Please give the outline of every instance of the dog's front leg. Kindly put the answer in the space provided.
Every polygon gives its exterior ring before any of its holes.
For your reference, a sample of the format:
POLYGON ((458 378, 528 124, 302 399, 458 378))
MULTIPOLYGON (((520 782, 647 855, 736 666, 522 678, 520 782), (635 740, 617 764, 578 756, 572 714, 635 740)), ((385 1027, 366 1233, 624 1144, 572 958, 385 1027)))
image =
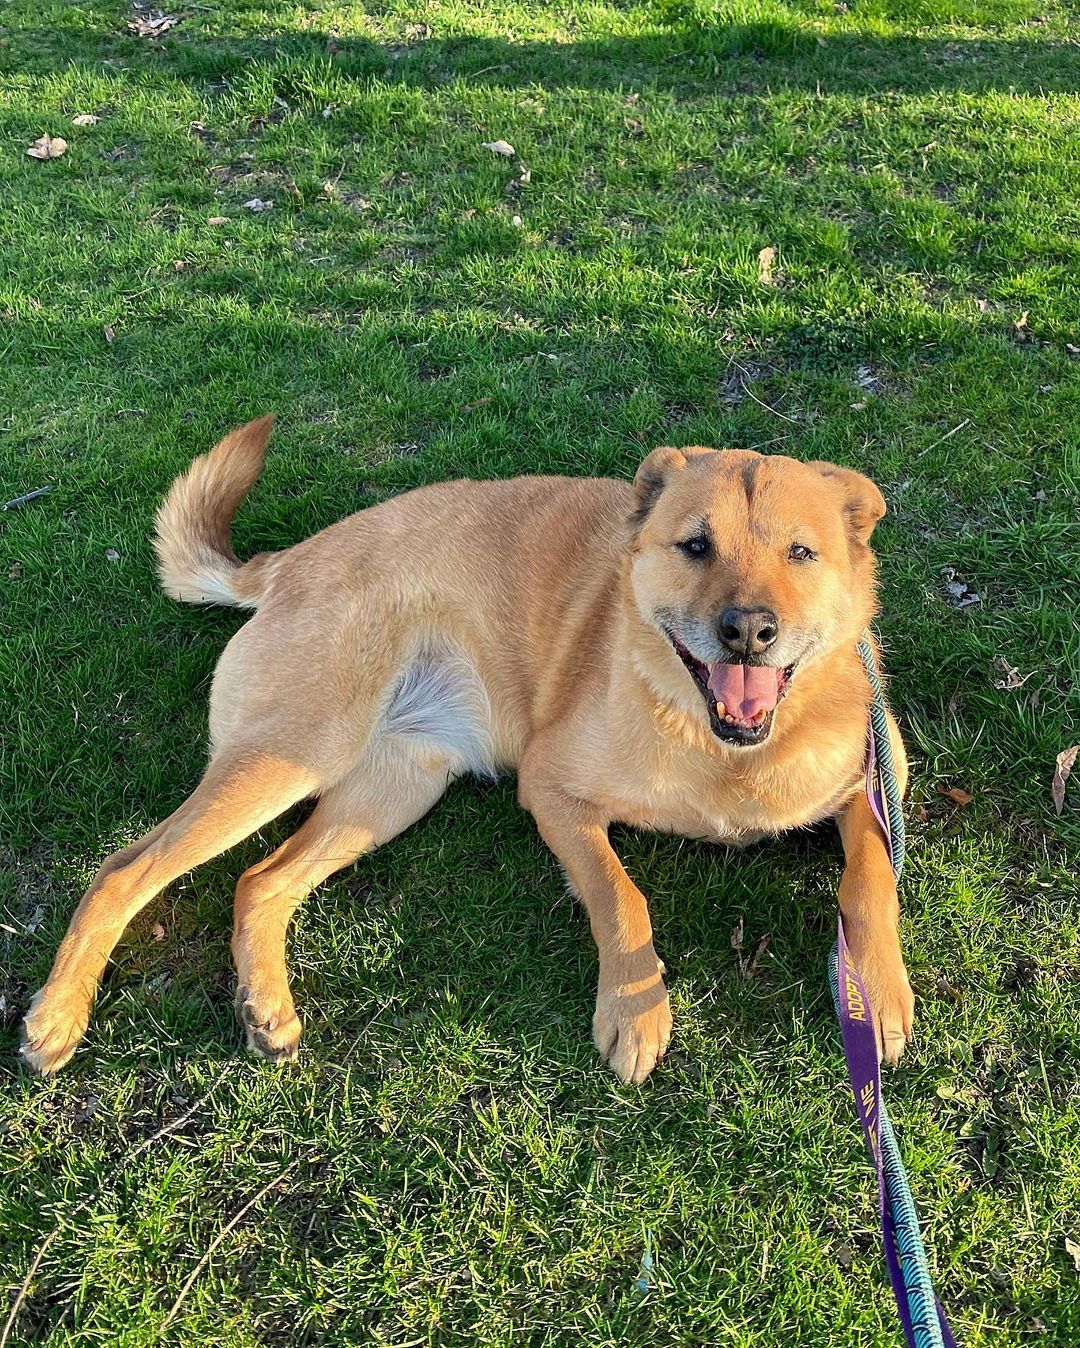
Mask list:
MULTIPOLYGON (((845 937, 871 1002, 879 1050, 884 1061, 896 1064, 912 1032, 914 1000, 901 950, 898 932, 899 906, 895 880, 884 838, 864 794, 860 792, 837 817, 846 861, 839 892, 839 902, 844 921, 845 937)), ((906 779, 906 767, 900 745, 901 785, 906 779)), ((894 752, 900 736, 894 735, 894 752)))
POLYGON ((623 1082, 642 1083, 663 1056, 670 1038, 671 1014, 663 977, 664 967, 655 952, 646 899, 630 879, 607 838, 608 821, 599 809, 553 786, 539 784, 526 776, 521 779, 520 801, 533 814, 542 837, 561 864, 575 892, 586 908, 599 955, 599 986, 592 1031, 597 1048, 623 1082))

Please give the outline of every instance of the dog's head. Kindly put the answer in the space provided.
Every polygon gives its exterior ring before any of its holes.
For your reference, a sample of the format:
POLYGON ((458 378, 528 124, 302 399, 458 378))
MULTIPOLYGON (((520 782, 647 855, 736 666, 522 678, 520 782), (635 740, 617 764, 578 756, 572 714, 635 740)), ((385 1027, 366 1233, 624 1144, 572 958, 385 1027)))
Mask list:
POLYGON ((719 450, 659 448, 645 459, 636 476, 629 581, 637 611, 671 644, 671 659, 686 667, 677 677, 692 680, 704 701, 714 735, 728 745, 761 745, 771 733, 775 711, 794 678, 841 646, 855 642, 875 611, 875 562, 867 542, 886 509, 880 490, 866 477, 838 466, 738 450, 719 450))

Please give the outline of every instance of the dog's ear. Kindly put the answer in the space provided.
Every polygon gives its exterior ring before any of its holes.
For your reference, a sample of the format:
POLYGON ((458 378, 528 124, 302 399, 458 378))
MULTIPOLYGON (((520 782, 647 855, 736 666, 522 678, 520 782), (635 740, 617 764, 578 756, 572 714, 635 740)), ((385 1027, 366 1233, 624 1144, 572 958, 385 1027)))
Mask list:
POLYGON ((668 447, 659 447, 651 452, 641 464, 634 479, 635 505, 632 515, 632 523, 635 529, 641 526, 652 510, 661 493, 674 474, 685 470, 689 461, 696 457, 717 452, 706 448, 694 446, 683 449, 668 447))
POLYGON ((879 488, 867 477, 857 472, 826 462, 814 462, 809 464, 841 491, 844 502, 843 509, 851 534, 863 545, 867 545, 877 523, 886 513, 886 502, 879 488))

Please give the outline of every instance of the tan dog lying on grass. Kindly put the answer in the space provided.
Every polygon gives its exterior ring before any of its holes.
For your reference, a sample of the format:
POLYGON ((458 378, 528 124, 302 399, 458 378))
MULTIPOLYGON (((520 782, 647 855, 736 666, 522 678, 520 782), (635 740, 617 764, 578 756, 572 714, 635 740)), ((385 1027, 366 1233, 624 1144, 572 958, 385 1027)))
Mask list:
MULTIPOLYGON (((895 1061, 910 1034, 913 1000, 897 936, 898 905, 890 860, 862 790, 870 689, 855 645, 875 612, 875 561, 867 543, 886 506, 875 484, 849 469, 738 450, 657 448, 641 465, 634 482, 537 478, 431 485, 362 511, 291 548, 240 563, 230 545, 230 520, 260 472, 273 418, 264 416, 228 436, 174 483, 157 517, 157 546, 164 589, 179 600, 237 605, 257 612, 229 643, 216 669, 210 701, 211 759, 199 787, 164 823, 105 862, 79 905, 46 983, 27 1012, 22 1054, 39 1072, 54 1072, 70 1058, 86 1029, 99 978, 126 925, 165 885, 238 842, 305 797, 318 797, 313 813, 292 838, 238 880, 232 945, 238 974, 236 1009, 251 1048, 273 1060, 295 1058, 301 1031, 286 975, 286 933, 293 910, 314 886, 420 819, 458 775, 516 769, 520 796, 588 913, 599 954, 599 986, 593 1025, 595 1044, 623 1081, 642 1082, 666 1051, 672 1021, 645 898, 622 867, 607 837, 613 820, 736 845, 834 816, 847 859, 838 894, 851 950, 867 985, 883 1056, 895 1061)), ((907 761, 894 723, 893 746, 904 785, 907 761)))

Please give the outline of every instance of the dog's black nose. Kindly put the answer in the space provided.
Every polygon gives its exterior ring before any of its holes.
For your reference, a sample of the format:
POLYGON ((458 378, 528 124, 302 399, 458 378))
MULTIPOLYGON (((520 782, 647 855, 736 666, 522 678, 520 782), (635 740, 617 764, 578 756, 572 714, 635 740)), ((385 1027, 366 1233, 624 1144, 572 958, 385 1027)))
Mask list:
POLYGON ((765 609, 747 609, 730 607, 721 614, 719 622, 719 634, 725 645, 734 653, 740 656, 760 655, 774 643, 778 635, 779 623, 775 613, 765 609))

